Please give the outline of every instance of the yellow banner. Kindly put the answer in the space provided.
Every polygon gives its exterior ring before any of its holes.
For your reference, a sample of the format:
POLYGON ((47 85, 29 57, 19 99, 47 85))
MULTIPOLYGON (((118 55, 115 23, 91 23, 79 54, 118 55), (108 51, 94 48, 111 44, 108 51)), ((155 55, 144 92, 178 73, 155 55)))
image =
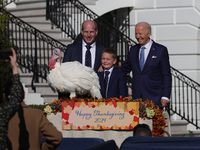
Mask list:
POLYGON ((132 130, 139 122, 139 102, 63 102, 62 105, 62 129, 71 130, 73 129, 78 130, 88 129, 105 130, 132 130))

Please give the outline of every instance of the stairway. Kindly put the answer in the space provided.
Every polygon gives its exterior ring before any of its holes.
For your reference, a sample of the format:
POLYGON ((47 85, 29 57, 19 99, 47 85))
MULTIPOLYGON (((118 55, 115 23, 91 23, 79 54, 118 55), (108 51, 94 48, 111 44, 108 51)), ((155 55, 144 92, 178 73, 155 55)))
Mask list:
POLYGON ((191 130, 192 132, 193 136, 197 137, 195 136, 198 136, 199 138, 200 134, 200 130, 195 130, 194 127, 190 127, 194 125, 190 124, 186 121, 181 119, 180 116, 177 115, 171 112, 170 111, 170 115, 171 129, 171 136, 176 137, 186 137, 191 136, 190 133, 191 130), (193 128, 193 129, 192 131, 191 129, 193 128))
MULTIPOLYGON (((27 1, 17 1, 16 4, 16 8, 8 8, 8 11, 19 18, 36 28, 41 31, 60 42, 66 45, 70 44, 73 41, 69 38, 61 38, 61 31, 57 29, 52 30, 52 25, 50 21, 46 20, 46 0, 34 0, 30 1, 26 0, 27 1)), ((27 90, 26 91, 25 101, 28 105, 34 103, 32 102, 28 99, 26 97, 30 98, 30 95, 37 97, 34 101, 37 101, 38 97, 39 94, 41 98, 37 104, 49 103, 53 101, 58 98, 58 94, 53 92, 47 83, 33 83, 36 88, 36 93, 32 90, 31 83, 33 74, 31 73, 24 73, 20 73, 21 80, 27 90)))
MULTIPOLYGON (((50 21, 46 20, 46 1, 44 0, 32 0, 30 1, 26 0, 24 1, 20 1, 16 2, 16 8, 9 8, 8 11, 36 28, 64 44, 67 45, 72 42, 72 40, 68 38, 62 38, 61 33, 62 33, 60 30, 56 29, 52 29, 52 25, 50 21)), ((24 85, 26 93, 25 100, 26 104, 32 104, 32 102, 36 103, 37 104, 49 103, 53 101, 58 98, 58 94, 53 92, 46 82, 44 83, 36 83, 34 84, 36 88, 36 93, 32 90, 31 85, 32 77, 33 73, 24 73, 20 72, 20 74, 21 80, 24 85), (32 99, 34 100, 30 100, 30 96, 32 99)), ((170 121, 171 119, 171 135, 174 136, 189 136, 189 132, 187 131, 187 127, 188 123, 185 121, 180 119, 176 119, 175 114, 171 114, 170 121)), ((94 5, 96 1, 97 0, 80 0, 80 3, 81 2, 88 5, 94 5)), ((195 131, 197 132, 193 132, 196 136, 200 135, 200 131, 195 131)))
MULTIPOLYGON (((16 1, 16 8, 8 8, 7 10, 11 13, 24 21, 29 24, 53 38, 59 41, 65 45, 72 43, 72 40, 69 38, 62 38, 62 34, 61 30, 57 29, 52 29, 54 28, 50 21, 46 19, 46 0, 25 0, 23 1, 16 1)), ((38 98, 38 94, 43 98, 42 102, 40 99, 40 103, 49 103, 53 101, 58 98, 58 94, 53 92, 47 83, 34 83, 35 88, 36 86, 36 91, 35 96, 36 94, 38 98)), ((34 95, 34 91, 32 89, 31 84, 32 78, 32 74, 28 73, 29 74, 21 73, 20 72, 21 79, 27 89, 26 95, 34 95)), ((96 0, 80 0, 83 4, 88 5, 94 5, 96 2, 96 0)), ((27 99, 24 100, 29 104, 31 104, 32 103, 27 101, 31 101, 27 99)), ((62 58, 63 56, 64 52, 63 54, 62 52, 62 58)), ((28 97, 30 96, 25 96, 28 97)))

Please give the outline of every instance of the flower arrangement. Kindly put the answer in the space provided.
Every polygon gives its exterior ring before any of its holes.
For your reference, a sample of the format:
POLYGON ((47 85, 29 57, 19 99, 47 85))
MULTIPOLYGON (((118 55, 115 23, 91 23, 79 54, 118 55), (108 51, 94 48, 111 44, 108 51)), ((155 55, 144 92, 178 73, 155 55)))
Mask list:
POLYGON ((162 113, 164 111, 157 106, 153 104, 155 103, 151 102, 153 101, 147 100, 143 102, 140 100, 142 105, 144 105, 146 112, 141 115, 142 118, 143 116, 143 119, 148 118, 152 118, 153 123, 153 127, 152 134, 154 137, 157 136, 164 136, 164 131, 165 127, 167 127, 165 122, 166 118, 165 119, 162 113))
POLYGON ((164 136, 164 130, 166 126, 165 119, 162 113, 164 111, 162 110, 157 106, 155 106, 153 102, 149 100, 143 101, 140 99, 133 100, 132 98, 128 97, 123 98, 119 97, 121 98, 111 98, 107 100, 103 99, 84 98, 75 98, 63 100, 63 99, 54 100, 52 103, 47 104, 45 108, 44 109, 44 113, 47 114, 53 113, 55 114, 58 112, 62 112, 62 102, 66 101, 67 102, 139 102, 139 117, 143 118, 143 119, 147 118, 152 119, 153 123, 153 127, 152 134, 154 136, 164 136))

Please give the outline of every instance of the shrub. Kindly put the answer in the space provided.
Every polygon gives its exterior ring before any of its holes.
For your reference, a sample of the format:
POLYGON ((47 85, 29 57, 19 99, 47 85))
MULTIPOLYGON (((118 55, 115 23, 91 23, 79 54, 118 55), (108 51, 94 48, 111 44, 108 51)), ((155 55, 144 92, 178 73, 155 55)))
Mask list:
MULTIPOLYGON (((8 22, 8 16, 5 14, 1 12, 0 13, 0 50, 10 50, 11 46, 11 44, 9 40, 8 31, 8 25, 7 20, 8 22)), ((12 70, 10 66, 10 62, 0 61, 0 76, 2 77, 3 81, 2 85, 3 89, 3 93, 4 91, 4 87, 7 82, 12 78, 12 70)), ((0 5, 2 4, 3 0, 0 0, 0 5)))

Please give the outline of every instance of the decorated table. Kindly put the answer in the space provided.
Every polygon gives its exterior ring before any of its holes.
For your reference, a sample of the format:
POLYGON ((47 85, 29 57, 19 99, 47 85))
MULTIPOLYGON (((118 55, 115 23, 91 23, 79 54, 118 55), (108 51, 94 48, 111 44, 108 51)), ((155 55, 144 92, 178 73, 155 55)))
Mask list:
POLYGON ((148 100, 144 102, 140 99, 134 100, 131 98, 127 97, 125 98, 112 98, 108 100, 86 99, 78 99, 76 98, 64 100, 56 100, 45 107, 44 111, 47 115, 48 120, 56 126, 58 130, 62 132, 63 137, 86 137, 101 138, 105 141, 114 139, 116 143, 119 147, 125 139, 133 135, 133 129, 138 123, 142 124, 143 123, 148 124, 151 130, 153 136, 164 136, 164 130, 168 130, 169 133, 170 126, 167 127, 166 117, 163 115, 163 111, 156 106, 150 101, 148 100))

